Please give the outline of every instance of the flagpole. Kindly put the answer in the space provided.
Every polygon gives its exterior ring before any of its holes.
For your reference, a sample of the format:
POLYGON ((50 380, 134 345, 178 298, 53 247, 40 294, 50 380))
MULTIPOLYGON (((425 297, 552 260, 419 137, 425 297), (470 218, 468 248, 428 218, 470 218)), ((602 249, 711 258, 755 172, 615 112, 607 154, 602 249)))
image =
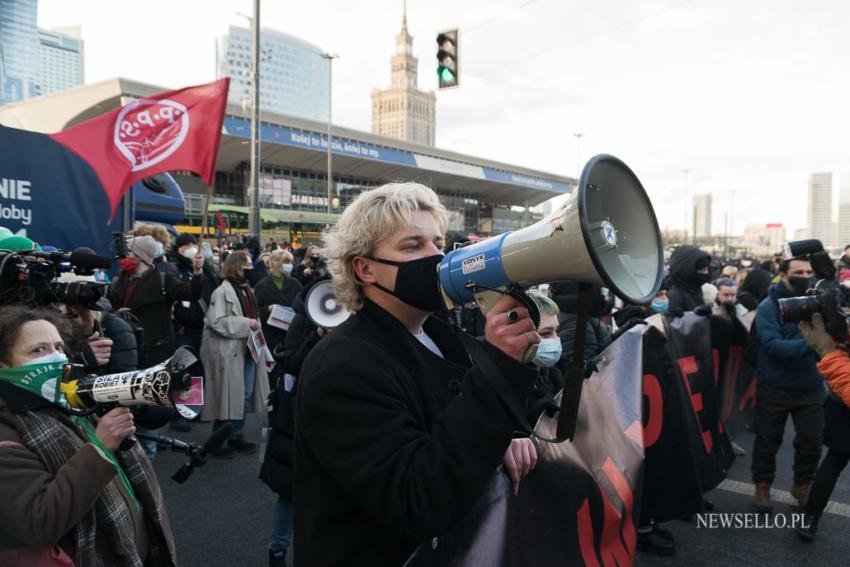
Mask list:
POLYGON ((201 250, 202 245, 205 240, 207 236, 208 230, 208 222, 209 206, 211 199, 212 187, 208 186, 204 201, 203 215, 202 222, 201 235, 201 239, 199 243, 199 254, 201 250))

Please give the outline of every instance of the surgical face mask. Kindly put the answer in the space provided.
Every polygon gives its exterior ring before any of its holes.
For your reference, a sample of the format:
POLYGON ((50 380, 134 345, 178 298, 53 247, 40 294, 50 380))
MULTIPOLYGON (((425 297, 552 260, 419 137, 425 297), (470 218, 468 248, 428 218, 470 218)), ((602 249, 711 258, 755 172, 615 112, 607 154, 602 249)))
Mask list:
POLYGON ((155 248, 154 254, 154 258, 157 258, 163 255, 164 251, 163 245, 161 243, 157 242, 155 248))
POLYGON ((372 284, 378 289, 396 297, 403 302, 422 311, 433 313, 442 308, 443 304, 439 283, 437 268, 444 256, 440 253, 435 255, 404 262, 381 259, 374 257, 370 259, 383 264, 397 266, 397 272, 395 284, 393 291, 377 283, 372 284))
POLYGON ((814 286, 814 278, 803 277, 789 276, 788 281, 792 292, 799 296, 805 295, 806 292, 809 288, 814 286))
POLYGON ((64 364, 68 362, 67 356, 62 351, 53 351, 53 352, 28 361, 21 366, 30 366, 40 364, 46 364, 50 363, 57 364, 64 364))
POLYGON ((195 246, 191 246, 183 251, 182 254, 185 258, 192 260, 198 253, 198 248, 195 246))
POLYGON ((562 347, 560 339, 556 337, 543 339, 538 344, 537 352, 532 360, 533 364, 541 368, 554 366, 560 359, 562 351, 562 347))
POLYGON ((282 270, 285 275, 289 276, 291 273, 293 269, 293 264, 289 263, 284 263, 282 267, 282 270))
POLYGON ((654 298, 651 303, 651 311, 654 313, 665 313, 667 310, 669 301, 665 298, 654 298))

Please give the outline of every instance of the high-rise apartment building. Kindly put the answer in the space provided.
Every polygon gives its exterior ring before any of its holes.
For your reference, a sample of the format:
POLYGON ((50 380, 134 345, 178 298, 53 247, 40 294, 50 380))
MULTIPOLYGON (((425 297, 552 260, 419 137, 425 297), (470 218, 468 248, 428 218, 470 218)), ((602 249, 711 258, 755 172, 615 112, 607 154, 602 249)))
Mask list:
POLYGON ((698 194, 693 196, 693 229, 692 233, 696 239, 703 238, 711 236, 712 224, 712 198, 711 194, 698 194))
POLYGON ((813 173, 809 176, 808 191, 807 222, 807 232, 810 238, 821 240, 825 246, 831 246, 835 244, 834 225, 832 219, 832 182, 833 176, 831 172, 825 173, 813 173))
MULTIPOLYGON (((275 30, 263 28, 260 35, 260 110, 324 122, 328 120, 329 100, 329 61, 322 57, 323 52, 320 48, 294 36, 275 30)), ((217 41, 216 60, 217 77, 230 76, 229 102, 236 104, 248 104, 251 100, 252 62, 252 35, 250 29, 231 26, 228 33, 217 41)))

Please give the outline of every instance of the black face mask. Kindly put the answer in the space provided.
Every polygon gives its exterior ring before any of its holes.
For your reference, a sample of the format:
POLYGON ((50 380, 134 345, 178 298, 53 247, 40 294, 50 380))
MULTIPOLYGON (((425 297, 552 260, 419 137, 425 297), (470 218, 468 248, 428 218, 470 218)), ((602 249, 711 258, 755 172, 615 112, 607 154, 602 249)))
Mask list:
POLYGON ((702 285, 709 282, 710 280, 710 273, 706 272, 704 273, 700 272, 696 272, 695 274, 697 283, 701 285, 702 285))
POLYGON ((398 269, 394 288, 394 292, 376 282, 374 286, 384 292, 394 296, 408 305, 426 312, 435 312, 443 307, 443 303, 439 283, 437 268, 444 256, 439 254, 405 262, 400 262, 373 257, 372 260, 387 265, 397 266, 398 269))
POLYGON ((807 290, 814 285, 814 281, 812 278, 802 277, 797 277, 789 276, 789 285, 793 293, 799 296, 805 295, 807 290))

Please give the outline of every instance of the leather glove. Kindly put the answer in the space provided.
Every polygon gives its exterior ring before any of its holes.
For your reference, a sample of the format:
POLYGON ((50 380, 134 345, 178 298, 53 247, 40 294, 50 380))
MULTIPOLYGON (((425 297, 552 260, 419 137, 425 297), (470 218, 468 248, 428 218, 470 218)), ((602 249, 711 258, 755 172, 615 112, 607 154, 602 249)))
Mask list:
POLYGON ((696 307, 693 311, 696 315, 703 316, 712 316, 712 311, 710 306, 702 304, 696 307))
POLYGON ((821 358, 830 353, 836 350, 835 343, 833 339, 825 329, 823 318, 820 313, 814 313, 811 321, 800 321, 799 328, 810 347, 818 353, 821 358))

